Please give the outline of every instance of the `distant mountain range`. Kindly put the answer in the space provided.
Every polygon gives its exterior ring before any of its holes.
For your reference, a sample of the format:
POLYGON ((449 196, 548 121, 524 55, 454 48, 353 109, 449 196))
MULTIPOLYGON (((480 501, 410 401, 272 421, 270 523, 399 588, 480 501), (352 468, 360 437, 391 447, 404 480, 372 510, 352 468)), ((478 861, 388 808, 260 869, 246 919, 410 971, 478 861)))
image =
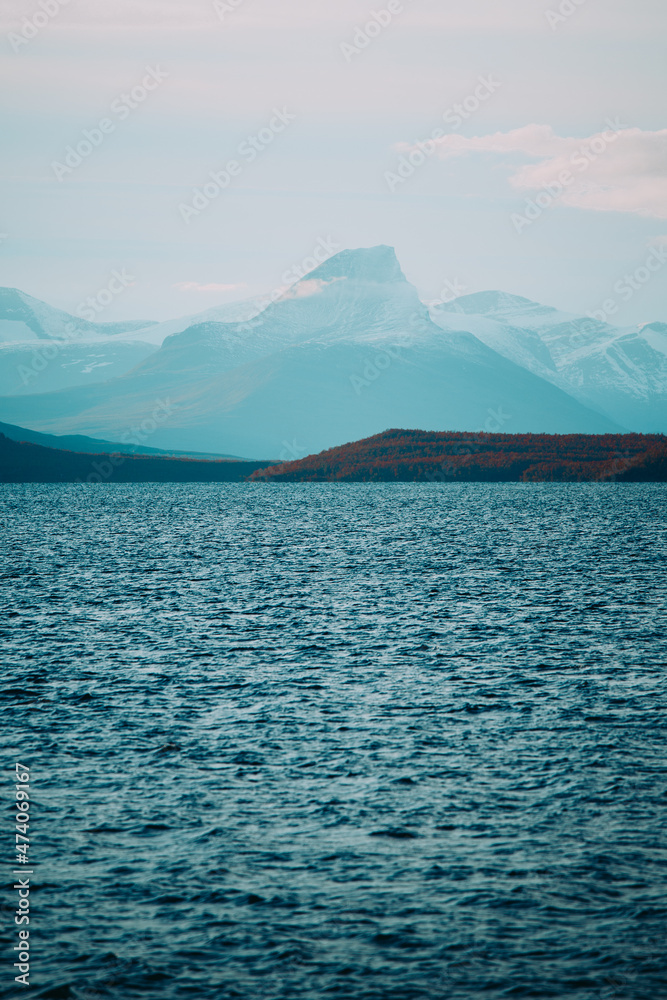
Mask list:
POLYGON ((155 324, 143 322, 93 323, 54 308, 15 289, 0 288, 0 396, 29 395, 102 382, 124 374, 143 360, 157 348, 137 338, 142 330, 147 331, 155 324))
POLYGON ((94 323, 54 308, 16 289, 8 288, 0 288, 0 342, 31 342, 38 340, 66 339, 76 335, 96 337, 115 336, 134 332, 157 325, 153 322, 141 321, 132 321, 109 323, 94 323))
POLYGON ((293 462, 273 463, 236 460, 207 460, 148 455, 79 452, 13 440, 0 432, 0 483, 75 483, 83 485, 130 483, 181 483, 252 482, 261 483, 423 482, 427 483, 478 482, 667 482, 667 437, 656 435, 517 435, 425 432, 412 430, 392 430, 365 440, 348 444, 293 462))
POLYGON ((667 430, 667 324, 657 322, 630 329, 621 329, 588 317, 578 317, 539 305, 526 299, 501 293, 481 293, 464 296, 433 310, 434 320, 444 329, 456 329, 462 325, 495 351, 567 392, 580 402, 630 429, 646 432, 667 430))
POLYGON ((160 402, 168 401, 170 418, 151 430, 145 443, 156 449, 296 459, 400 425, 428 430, 558 433, 657 432, 667 431, 667 326, 657 323, 628 331, 497 292, 469 295, 429 309, 406 279, 391 247, 339 252, 260 312, 248 301, 162 324, 94 324, 76 320, 12 289, 0 293, 0 420, 50 434, 84 435, 120 442, 134 429, 151 425, 150 415, 160 402), (79 337, 60 341, 67 323, 78 323, 79 337))
POLYGON ((11 440, 18 442, 36 444, 46 447, 87 454, 118 453, 133 455, 194 458, 203 460, 234 459, 240 460, 237 456, 155 449, 130 442, 114 442, 96 439, 81 435, 48 435, 21 427, 0 422, 0 434, 11 440))
POLYGON ((0 483, 78 483, 84 485, 97 485, 108 483, 160 482, 164 483, 231 482, 242 482, 267 463, 232 460, 201 460, 164 456, 109 453, 83 453, 12 440, 0 432, 0 483))

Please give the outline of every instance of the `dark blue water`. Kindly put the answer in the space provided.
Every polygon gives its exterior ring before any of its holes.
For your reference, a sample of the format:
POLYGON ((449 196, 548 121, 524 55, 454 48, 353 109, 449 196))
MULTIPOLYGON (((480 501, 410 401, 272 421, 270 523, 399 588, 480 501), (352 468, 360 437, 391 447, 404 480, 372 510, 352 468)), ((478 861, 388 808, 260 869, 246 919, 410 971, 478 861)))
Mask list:
MULTIPOLYGON (((665 834, 667 705, 666 488, 660 485, 392 485, 1 487, 4 788, 11 790, 15 759, 31 765, 34 794, 33 857, 39 864, 31 921, 33 990, 11 989, 14 897, 5 895, 1 996, 131 1000, 140 997, 262 1000, 476 998, 666 998, 667 847, 665 834)), ((10 810, 3 853, 12 865, 10 810)))

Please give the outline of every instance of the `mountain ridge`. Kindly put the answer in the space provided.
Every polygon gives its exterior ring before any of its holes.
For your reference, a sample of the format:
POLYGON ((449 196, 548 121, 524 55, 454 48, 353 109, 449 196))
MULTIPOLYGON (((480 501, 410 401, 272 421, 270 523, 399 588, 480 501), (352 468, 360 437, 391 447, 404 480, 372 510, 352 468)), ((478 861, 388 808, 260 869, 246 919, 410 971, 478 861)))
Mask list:
POLYGON ((634 426, 639 403, 617 409, 604 398, 605 383, 576 385, 593 379, 598 364, 623 405, 642 376, 641 358, 633 375, 619 374, 630 350, 641 351, 652 361, 664 335, 660 324, 646 324, 639 342, 636 333, 568 314, 519 296, 496 291, 470 294, 429 310, 403 272, 393 247, 381 246, 339 252, 300 279, 255 316, 231 323, 205 318, 167 336, 160 347, 139 358, 137 364, 114 378, 30 396, 0 398, 0 419, 45 433, 83 434, 104 439, 122 437, 129 423, 140 422, 157 398, 171 398, 175 417, 158 430, 150 444, 162 450, 260 456, 305 449, 312 453, 342 441, 366 437, 388 425, 421 426, 434 431, 446 426, 459 431, 479 429, 500 421, 499 429, 525 432, 592 433, 661 429, 661 383, 645 372, 644 397, 656 396, 655 427, 634 426), (590 350, 591 337, 600 357, 590 350))
POLYGON ((667 482, 667 438, 663 435, 536 435, 478 434, 392 429, 365 439, 336 447, 319 454, 256 471, 250 477, 252 481, 280 483, 432 483, 509 482, 667 482))
POLYGON ((591 316, 578 317, 516 297, 479 293, 432 308, 433 320, 445 330, 459 326, 462 312, 472 333, 494 350, 566 392, 583 404, 634 430, 649 433, 667 431, 667 325, 656 322, 630 328, 616 327, 591 316))
POLYGON ((0 422, 0 434, 18 443, 36 444, 45 447, 87 454, 97 454, 101 453, 172 457, 190 457, 205 460, 230 459, 244 461, 238 456, 189 452, 167 451, 132 443, 123 443, 91 438, 84 435, 53 435, 41 433, 30 429, 0 422))

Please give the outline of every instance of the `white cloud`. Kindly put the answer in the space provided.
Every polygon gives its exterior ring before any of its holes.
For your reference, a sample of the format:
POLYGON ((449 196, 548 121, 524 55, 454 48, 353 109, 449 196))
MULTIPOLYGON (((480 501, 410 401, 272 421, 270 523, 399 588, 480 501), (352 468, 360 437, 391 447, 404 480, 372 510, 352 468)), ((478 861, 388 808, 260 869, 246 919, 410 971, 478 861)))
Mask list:
POLYGON ((308 298, 318 294, 331 284, 338 281, 345 280, 342 276, 327 281, 322 279, 303 279, 293 285, 284 292, 281 296, 282 300, 291 299, 295 299, 308 298))
POLYGON ((667 218, 667 129, 651 132, 635 128, 606 129, 585 139, 559 136, 549 126, 533 124, 508 132, 476 137, 451 134, 435 140, 438 155, 444 159, 476 153, 487 153, 505 156, 515 154, 535 158, 537 162, 524 164, 509 179, 515 189, 526 192, 538 191, 561 185, 560 199, 564 205, 595 211, 617 211, 658 218, 667 218))

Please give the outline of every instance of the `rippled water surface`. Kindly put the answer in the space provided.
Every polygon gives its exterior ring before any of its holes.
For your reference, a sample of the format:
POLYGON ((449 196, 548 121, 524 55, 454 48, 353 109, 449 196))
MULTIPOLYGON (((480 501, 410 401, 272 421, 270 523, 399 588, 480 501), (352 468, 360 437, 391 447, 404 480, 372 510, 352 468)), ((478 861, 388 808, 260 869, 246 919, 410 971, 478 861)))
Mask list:
MULTIPOLYGON (((8 486, 0 488, 5 788, 11 793, 15 758, 31 766, 35 804, 32 833, 38 870, 32 922, 34 997, 131 1000, 140 997, 262 1000, 476 998, 667 999, 666 708, 666 487, 659 485, 520 485, 258 486, 8 486)), ((1 996, 29 995, 10 988, 13 936, 4 921, 1 996)), ((13 829, 5 824, 8 859, 13 829)))

